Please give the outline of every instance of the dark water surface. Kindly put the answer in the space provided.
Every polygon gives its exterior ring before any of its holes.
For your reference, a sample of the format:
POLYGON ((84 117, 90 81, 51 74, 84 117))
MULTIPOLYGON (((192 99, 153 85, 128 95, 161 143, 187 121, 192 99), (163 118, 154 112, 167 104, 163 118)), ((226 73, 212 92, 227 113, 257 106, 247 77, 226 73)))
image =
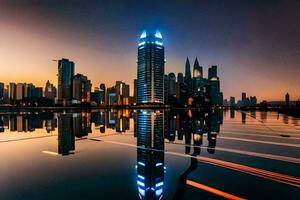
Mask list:
POLYGON ((134 111, 125 110, 70 113, 51 113, 47 112, 33 113, 29 112, 19 113, 0 113, 0 199, 186 199, 300 199, 300 119, 271 112, 262 112, 216 111, 209 113, 188 110, 180 111, 138 110, 134 111))

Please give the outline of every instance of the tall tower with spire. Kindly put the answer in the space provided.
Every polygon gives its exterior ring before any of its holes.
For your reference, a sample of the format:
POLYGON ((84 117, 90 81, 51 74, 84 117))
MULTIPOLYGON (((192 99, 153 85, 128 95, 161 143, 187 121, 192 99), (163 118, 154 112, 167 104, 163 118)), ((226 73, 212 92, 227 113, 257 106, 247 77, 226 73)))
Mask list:
POLYGON ((197 57, 196 57, 193 67, 193 92, 195 93, 201 90, 201 87, 203 83, 203 70, 202 66, 199 65, 197 57))
POLYGON ((184 81, 187 86, 188 92, 191 93, 192 89, 192 80, 190 66, 189 58, 187 56, 185 67, 185 74, 184 81))

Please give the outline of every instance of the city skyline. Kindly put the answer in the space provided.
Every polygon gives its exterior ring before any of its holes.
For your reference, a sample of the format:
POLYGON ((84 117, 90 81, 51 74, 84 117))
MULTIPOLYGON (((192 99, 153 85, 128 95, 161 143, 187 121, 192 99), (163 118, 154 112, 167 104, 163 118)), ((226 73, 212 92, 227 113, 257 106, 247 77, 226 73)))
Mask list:
POLYGON ((165 72, 183 73, 186 57, 190 58, 192 64, 197 57, 200 66, 204 68, 204 75, 207 76, 207 69, 213 65, 218 65, 218 73, 222 81, 221 89, 224 93, 224 99, 234 95, 238 100, 242 91, 250 95, 257 95, 258 101, 267 100, 284 100, 284 95, 288 92, 291 96, 291 100, 296 100, 300 97, 299 78, 300 72, 296 69, 300 59, 298 54, 296 41, 299 30, 297 18, 299 14, 292 12, 298 5, 296 1, 262 3, 254 1, 243 4, 231 1, 225 5, 201 1, 202 5, 197 7, 198 3, 191 1, 185 4, 176 2, 167 9, 168 2, 162 4, 153 10, 145 9, 145 15, 138 10, 137 6, 144 6, 145 2, 136 3, 131 9, 126 3, 118 2, 108 4, 101 8, 97 2, 89 2, 89 5, 77 2, 73 4, 66 2, 51 5, 46 1, 42 4, 34 3, 27 1, 20 2, 16 1, 4 2, 0 9, 1 43, 6 48, 1 48, 0 80, 7 85, 11 82, 23 82, 32 83, 38 86, 44 86, 47 79, 57 87, 57 65, 52 59, 68 58, 76 63, 77 73, 85 74, 92 82, 93 87, 105 82, 107 86, 113 85, 117 79, 130 84, 133 89, 133 80, 136 76, 136 51, 137 39, 144 29, 150 27, 158 28, 164 36, 164 42, 166 58, 165 72), (170 14, 173 10, 183 12, 178 17, 170 14), (133 9, 137 9, 137 14, 127 14, 133 9), (122 18, 128 15, 128 21, 123 24, 122 18), (156 16, 146 16, 151 10, 156 16), (82 17, 82 21, 76 22, 77 17, 82 17), (275 12, 280 12, 279 16, 273 16, 275 12), (106 12, 107 7, 111 9, 111 13, 106 12), (226 16, 232 10, 232 17, 226 16), (259 22, 260 18, 264 18, 263 22, 259 22), (174 24, 179 20, 178 27, 174 24), (185 19, 184 14, 191 19, 185 19), (137 15, 141 19, 134 19, 137 15), (165 8, 165 13, 161 12, 165 8))

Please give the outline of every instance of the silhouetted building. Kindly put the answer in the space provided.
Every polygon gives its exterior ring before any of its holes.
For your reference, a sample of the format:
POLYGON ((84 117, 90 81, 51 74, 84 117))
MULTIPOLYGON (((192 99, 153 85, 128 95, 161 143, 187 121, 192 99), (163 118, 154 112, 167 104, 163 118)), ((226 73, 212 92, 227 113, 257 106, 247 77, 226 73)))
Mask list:
POLYGON ((288 108, 290 105, 290 97, 289 93, 286 93, 285 98, 285 104, 288 108))
POLYGON ((116 81, 115 89, 116 91, 115 90, 116 96, 116 104, 119 105, 129 105, 129 96, 130 92, 129 89, 130 91, 129 85, 124 83, 125 82, 120 81, 116 81))
POLYGON ((114 85, 113 87, 107 88, 107 94, 106 99, 107 105, 115 105, 116 103, 116 90, 114 85))
POLYGON ((236 106, 235 97, 230 97, 230 107, 235 107, 236 106))
POLYGON ((216 65, 212 65, 214 66, 210 66, 212 67, 208 69, 208 79, 211 80, 213 78, 219 77, 217 75, 217 66, 216 65))
POLYGON ((100 95, 100 103, 101 105, 105 105, 106 103, 106 87, 104 83, 103 83, 101 84, 100 85, 100 89, 99 87, 100 95))
POLYGON ((171 97, 176 97, 176 78, 174 73, 169 73, 168 76, 168 96, 171 97))
POLYGON ((5 87, 4 89, 4 83, 0 82, 0 104, 4 102, 4 91, 5 87))
POLYGON ((52 84, 51 84, 49 80, 46 82, 45 91, 45 98, 52 99, 53 101, 56 97, 56 91, 57 93, 56 87, 52 84))
POLYGON ((24 96, 24 84, 22 83, 18 83, 16 86, 16 100, 22 100, 24 96))
POLYGON ((71 102, 72 98, 72 92, 73 86, 72 81, 74 74, 74 62, 70 61, 67 59, 64 58, 58 61, 58 102, 63 104, 64 105, 65 105, 71 102))
POLYGON ((178 73, 177 78, 177 82, 181 83, 184 82, 184 78, 183 73, 178 73))
POLYGON ((138 67, 137 72, 137 103, 141 104, 150 103, 155 103, 164 104, 164 66, 165 62, 164 49, 161 33, 157 30, 155 34, 144 31, 141 35, 139 40, 138 49, 137 63, 138 67))
POLYGON ((204 83, 203 76, 203 69, 201 65, 200 67, 197 59, 197 57, 194 63, 193 70, 193 93, 196 94, 202 90, 203 90, 202 88, 204 83))
POLYGON ((43 96, 43 88, 41 87, 35 87, 34 97, 38 98, 42 98, 43 96))
POLYGON ((91 98, 91 89, 92 85, 90 80, 87 79, 87 77, 81 74, 76 74, 73 78, 73 90, 72 95, 73 93, 73 99, 76 100, 78 101, 76 102, 82 102, 87 103, 85 102, 90 102, 91 98))
POLYGON ((9 83, 9 99, 12 100, 16 100, 16 84, 14 83, 9 83))
POLYGON ((256 96, 250 96, 250 106, 256 106, 257 104, 257 100, 256 96))
POLYGON ((136 103, 137 103, 137 79, 134 79, 134 87, 133 98, 133 102, 136 103))
POLYGON ((191 94, 192 90, 192 83, 191 70, 190 63, 188 57, 187 57, 185 65, 185 74, 184 81, 187 87, 187 90, 188 94, 191 94))

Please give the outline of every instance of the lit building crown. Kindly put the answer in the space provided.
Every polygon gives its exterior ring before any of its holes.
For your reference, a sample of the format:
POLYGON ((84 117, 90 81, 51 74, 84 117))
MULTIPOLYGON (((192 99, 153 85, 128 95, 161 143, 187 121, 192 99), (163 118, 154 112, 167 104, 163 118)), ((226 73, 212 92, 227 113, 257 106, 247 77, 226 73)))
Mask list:
POLYGON ((148 43, 155 44, 161 46, 163 46, 162 36, 159 30, 155 30, 157 31, 154 33, 148 33, 146 32, 148 31, 144 30, 141 35, 140 37, 138 46, 142 46, 148 43))

